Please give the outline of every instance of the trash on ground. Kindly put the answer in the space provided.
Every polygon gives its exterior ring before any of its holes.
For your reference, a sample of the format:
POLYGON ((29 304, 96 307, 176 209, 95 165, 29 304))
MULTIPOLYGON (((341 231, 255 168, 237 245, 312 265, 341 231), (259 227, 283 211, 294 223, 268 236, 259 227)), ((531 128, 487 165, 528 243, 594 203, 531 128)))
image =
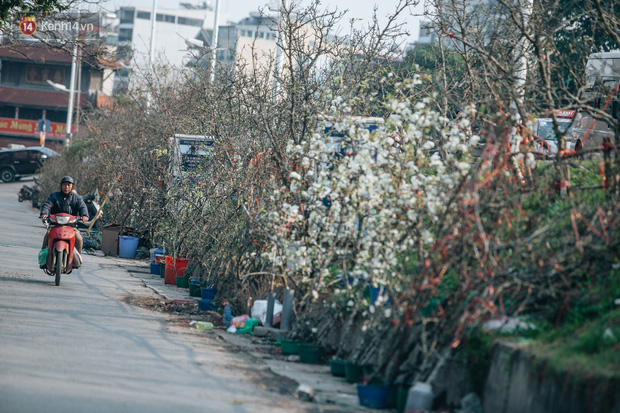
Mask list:
POLYGON ((306 384, 300 384, 295 391, 294 394, 295 397, 301 400, 310 401, 314 400, 314 389, 310 386, 306 384))
POLYGON ((230 325, 228 329, 226 331, 229 333, 235 333, 237 331, 237 327, 236 329, 235 325, 230 325))
POLYGON ((195 322, 196 328, 200 330, 211 330, 215 328, 214 324, 210 322, 198 321, 199 322, 195 322))
POLYGON ((249 315, 239 315, 241 316, 234 317, 231 321, 231 325, 233 325, 238 329, 243 327, 245 323, 250 317, 249 315))
POLYGON ((226 302, 222 316, 222 320, 223 324, 225 327, 229 327, 231 324, 233 319, 231 309, 230 307, 226 302))
MULTIPOLYGON (((252 317, 258 319, 262 325, 266 325, 267 311, 267 300, 258 300, 254 302, 252 307, 251 312, 252 317)), ((276 299, 275 299, 274 303, 273 314, 275 320, 276 315, 279 317, 282 311, 283 307, 281 303, 276 299)))
POLYGON ((253 318, 249 318, 244 324, 242 328, 238 328, 236 332, 238 334, 251 334, 256 326, 257 326, 259 322, 257 319, 253 318))

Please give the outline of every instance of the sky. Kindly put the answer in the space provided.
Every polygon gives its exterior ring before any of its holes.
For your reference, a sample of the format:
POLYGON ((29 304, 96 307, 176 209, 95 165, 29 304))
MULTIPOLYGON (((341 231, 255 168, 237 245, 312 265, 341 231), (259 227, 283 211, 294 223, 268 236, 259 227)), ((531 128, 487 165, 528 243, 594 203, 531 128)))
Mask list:
MULTIPOLYGON (((343 20, 347 22, 351 19, 362 19, 360 25, 371 21, 375 5, 377 5, 377 16, 380 24, 384 26, 388 20, 387 15, 392 15, 399 0, 321 0, 322 7, 331 10, 335 8, 341 11, 349 10, 343 20)), ((248 16, 251 12, 256 11, 261 7, 273 4, 278 0, 220 0, 220 10, 222 14, 227 14, 232 22, 236 22, 248 16)), ((399 21, 405 23, 405 27, 410 35, 404 38, 402 42, 409 43, 416 41, 418 37, 419 25, 424 9, 423 4, 425 0, 420 0, 420 4, 416 7, 411 9, 409 13, 404 13, 399 21)), ((153 0, 108 0, 105 7, 111 11, 123 6, 152 7, 153 0)), ((158 0, 158 8, 178 8, 180 2, 200 4, 203 0, 158 0)), ((306 6, 312 0, 288 0, 306 6)), ((214 6, 216 0, 210 0, 214 6)), ((344 31, 348 27, 342 27, 344 31)))

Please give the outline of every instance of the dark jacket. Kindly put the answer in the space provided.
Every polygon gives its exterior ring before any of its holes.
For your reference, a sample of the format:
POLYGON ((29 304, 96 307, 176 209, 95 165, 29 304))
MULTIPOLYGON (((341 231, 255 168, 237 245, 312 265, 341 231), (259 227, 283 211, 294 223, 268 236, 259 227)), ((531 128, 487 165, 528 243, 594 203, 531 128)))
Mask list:
POLYGON ((82 197, 72 192, 67 195, 60 191, 51 194, 44 203, 41 209, 40 215, 50 215, 64 212, 76 216, 84 216, 88 218, 89 216, 87 207, 82 197))

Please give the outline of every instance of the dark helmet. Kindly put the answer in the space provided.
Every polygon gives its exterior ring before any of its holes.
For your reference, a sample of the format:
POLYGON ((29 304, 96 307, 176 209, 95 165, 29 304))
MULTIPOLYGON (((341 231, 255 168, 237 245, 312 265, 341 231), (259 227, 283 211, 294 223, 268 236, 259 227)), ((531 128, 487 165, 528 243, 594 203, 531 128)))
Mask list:
POLYGON ((74 180, 70 176, 67 176, 63 177, 60 184, 63 185, 61 184, 67 182, 73 184, 74 184, 74 180))

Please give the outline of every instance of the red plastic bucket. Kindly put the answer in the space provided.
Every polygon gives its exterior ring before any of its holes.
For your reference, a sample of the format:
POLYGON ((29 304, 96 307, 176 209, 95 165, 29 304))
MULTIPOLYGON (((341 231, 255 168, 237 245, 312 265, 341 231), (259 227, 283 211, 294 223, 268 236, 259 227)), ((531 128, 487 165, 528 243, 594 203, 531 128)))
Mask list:
POLYGON ((186 268, 188 264, 189 260, 184 258, 178 258, 167 256, 164 257, 165 263, 165 273, 164 280, 165 284, 171 284, 176 285, 176 276, 183 277, 186 268))

